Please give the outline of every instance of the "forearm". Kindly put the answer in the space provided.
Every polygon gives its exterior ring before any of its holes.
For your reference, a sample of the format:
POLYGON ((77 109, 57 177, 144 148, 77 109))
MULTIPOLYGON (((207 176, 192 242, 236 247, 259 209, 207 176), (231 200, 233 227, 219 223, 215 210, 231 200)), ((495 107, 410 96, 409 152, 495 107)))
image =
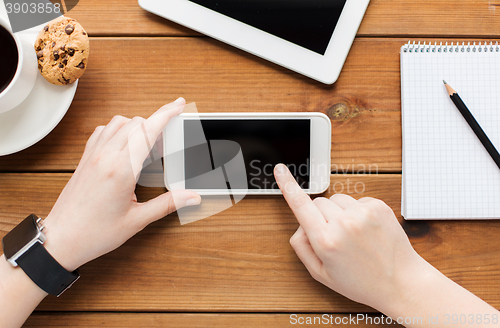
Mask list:
POLYGON ((384 309, 379 309, 394 319, 401 318, 408 321, 403 324, 407 327, 431 327, 435 328, 446 327, 460 328, 465 327, 500 327, 500 313, 488 304, 444 275, 424 260, 422 258, 416 269, 412 268, 411 272, 406 272, 405 286, 401 286, 401 292, 398 300, 384 309))
POLYGON ((4 254, 0 258, 0 325, 2 328, 21 327, 22 325, 37 306, 47 295, 44 291, 37 286, 25 273, 20 267, 13 268, 6 260, 4 254))

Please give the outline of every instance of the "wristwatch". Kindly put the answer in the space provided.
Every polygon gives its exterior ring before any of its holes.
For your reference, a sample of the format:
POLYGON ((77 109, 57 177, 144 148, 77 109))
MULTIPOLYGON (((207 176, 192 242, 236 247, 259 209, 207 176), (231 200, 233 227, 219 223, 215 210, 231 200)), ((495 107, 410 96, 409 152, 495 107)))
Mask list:
POLYGON ((41 289, 50 294, 59 296, 73 284, 80 276, 78 270, 70 272, 60 265, 50 254, 43 245, 46 239, 45 234, 41 231, 45 228, 42 224, 42 219, 32 214, 9 232, 2 240, 2 248, 7 261, 15 267, 19 266, 41 289))

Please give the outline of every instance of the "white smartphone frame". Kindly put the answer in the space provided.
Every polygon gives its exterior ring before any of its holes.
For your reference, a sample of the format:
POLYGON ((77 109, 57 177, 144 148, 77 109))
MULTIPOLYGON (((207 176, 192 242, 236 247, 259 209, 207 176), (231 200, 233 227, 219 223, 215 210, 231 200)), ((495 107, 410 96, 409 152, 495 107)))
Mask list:
POLYGON ((143 9, 226 43, 326 84, 332 84, 337 80, 370 0, 347 0, 324 55, 315 52, 256 28, 187 0, 138 0, 139 4, 143 9))
MULTIPOLYGON (((307 119, 311 119, 310 152, 310 174, 309 189, 303 189, 307 194, 319 194, 325 192, 330 185, 331 163, 331 121, 325 114, 321 113, 185 113, 171 119, 163 132, 163 140, 164 154, 171 154, 179 151, 183 152, 184 146, 184 120, 188 119, 193 120, 212 120, 236 119, 238 120, 253 119, 271 120, 307 119)), ((167 160, 170 156, 164 156, 164 183, 168 190, 172 190, 185 189, 185 181, 184 156, 180 156, 181 160, 177 162, 167 160), (170 174, 183 177, 182 181, 170 185, 167 178, 167 169, 170 174)), ((267 189, 190 189, 197 192, 201 195, 266 195, 281 194, 281 190, 267 189)))

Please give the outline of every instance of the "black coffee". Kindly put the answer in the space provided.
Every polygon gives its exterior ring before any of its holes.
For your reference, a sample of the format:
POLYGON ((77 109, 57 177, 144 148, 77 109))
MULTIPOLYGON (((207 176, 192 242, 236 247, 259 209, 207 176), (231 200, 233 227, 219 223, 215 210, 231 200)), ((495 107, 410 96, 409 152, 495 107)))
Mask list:
POLYGON ((17 46, 14 39, 10 33, 4 27, 0 26, 0 93, 8 86, 14 77, 16 73, 18 64, 18 51, 17 46))

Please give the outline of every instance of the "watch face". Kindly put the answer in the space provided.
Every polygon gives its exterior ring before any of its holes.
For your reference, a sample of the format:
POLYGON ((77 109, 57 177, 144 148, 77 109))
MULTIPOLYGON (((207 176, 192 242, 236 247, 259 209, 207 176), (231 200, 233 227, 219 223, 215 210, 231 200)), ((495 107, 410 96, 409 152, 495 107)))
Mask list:
POLYGON ((2 245, 4 253, 7 259, 12 257, 27 244, 37 237, 39 233, 36 223, 37 217, 32 214, 25 219, 18 225, 7 234, 2 240, 2 245))

